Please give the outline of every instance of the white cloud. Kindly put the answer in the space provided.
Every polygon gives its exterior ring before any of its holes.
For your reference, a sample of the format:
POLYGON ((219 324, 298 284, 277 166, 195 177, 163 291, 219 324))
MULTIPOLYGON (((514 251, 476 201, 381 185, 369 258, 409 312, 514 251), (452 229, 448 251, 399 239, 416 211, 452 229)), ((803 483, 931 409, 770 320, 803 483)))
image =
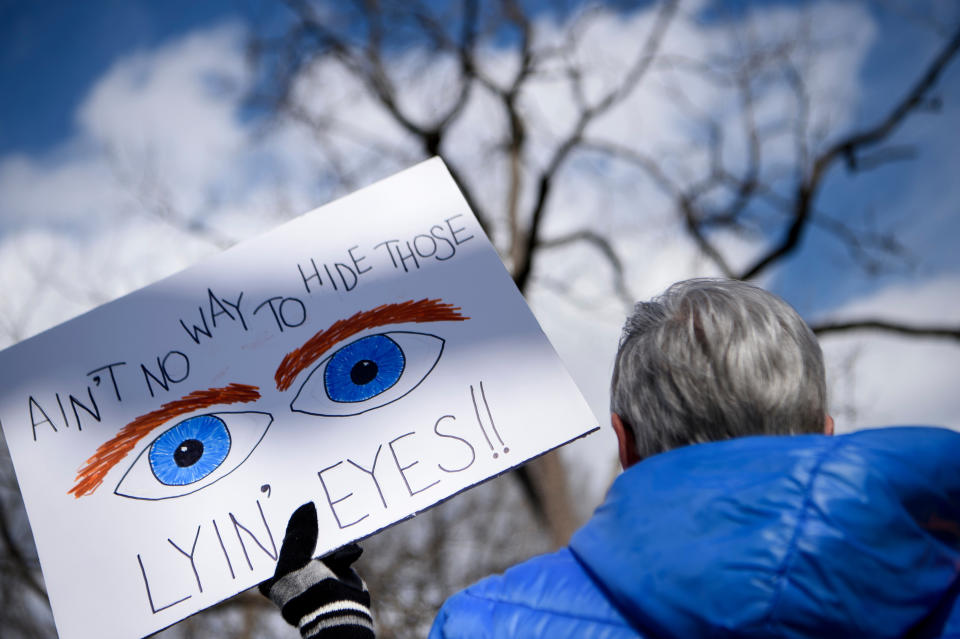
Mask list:
POLYGON ((81 233, 103 221, 103 212, 123 205, 125 199, 113 183, 113 176, 107 165, 74 142, 67 148, 58 150, 48 157, 38 159, 17 155, 0 158, 0 226, 10 228, 62 226, 81 233))
MULTIPOLYGON (((956 391, 956 380, 960 378, 960 347, 955 340, 936 338, 917 339, 898 336, 861 333, 857 335, 831 336, 821 340, 829 367, 828 376, 832 393, 831 405, 838 418, 838 429, 844 431, 877 426, 928 424, 960 429, 960 395, 956 391)), ((880 317, 915 325, 943 325, 960 316, 960 276, 945 276, 912 286, 892 286, 873 295, 852 301, 831 315, 839 319, 880 317)))
POLYGON ((93 143, 115 154, 118 162, 152 162, 151 168, 168 183, 177 185, 177 192, 200 193, 222 180, 234 154, 243 151, 249 135, 237 120, 237 100, 247 88, 247 76, 243 59, 237 49, 243 35, 238 26, 229 25, 189 36, 154 51, 136 53, 119 60, 97 83, 79 110, 77 118, 81 134, 93 143))

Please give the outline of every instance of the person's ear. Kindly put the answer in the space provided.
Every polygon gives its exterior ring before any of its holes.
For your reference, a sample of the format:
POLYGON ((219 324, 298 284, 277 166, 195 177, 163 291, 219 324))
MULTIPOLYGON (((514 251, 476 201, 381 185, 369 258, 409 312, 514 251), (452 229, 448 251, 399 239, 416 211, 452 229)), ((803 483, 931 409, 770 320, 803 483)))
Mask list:
POLYGON ((626 469, 640 461, 640 456, 637 450, 635 437, 631 428, 625 424, 620 416, 615 413, 611 413, 611 422, 618 439, 618 449, 619 459, 623 468, 626 469))
POLYGON ((824 434, 830 436, 834 435, 834 428, 835 426, 833 418, 829 414, 825 416, 824 434))

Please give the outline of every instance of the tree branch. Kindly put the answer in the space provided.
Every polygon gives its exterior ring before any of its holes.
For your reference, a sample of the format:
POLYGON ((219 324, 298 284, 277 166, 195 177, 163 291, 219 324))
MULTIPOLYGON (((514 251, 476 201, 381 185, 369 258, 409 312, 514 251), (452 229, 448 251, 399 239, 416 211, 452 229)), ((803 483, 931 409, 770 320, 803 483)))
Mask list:
POLYGON ((628 308, 632 307, 636 300, 630 291, 625 279, 625 269, 623 264, 609 240, 605 237, 589 229, 584 229, 546 240, 541 240, 538 244, 538 248, 552 248, 569 245, 578 242, 585 242, 595 247, 609 263, 614 275, 614 289, 621 300, 628 308))
POLYGON ((851 134, 837 142, 817 157, 807 178, 798 185, 795 195, 791 222, 782 240, 738 275, 739 279, 748 280, 756 277, 774 263, 793 252, 798 246, 808 224, 813 206, 823 179, 838 159, 848 159, 848 166, 855 163, 856 154, 866 148, 884 141, 899 127, 909 114, 923 105, 943 71, 960 49, 960 28, 953 36, 940 51, 917 82, 900 102, 894 105, 888 114, 876 125, 851 134))
POLYGON ((942 73, 960 48, 960 28, 958 28, 921 77, 907 94, 889 113, 883 120, 872 127, 854 133, 836 143, 821 155, 815 163, 811 183, 816 183, 829 166, 840 157, 854 156, 863 148, 874 145, 888 138, 902 123, 910 113, 926 103, 929 91, 934 87, 942 73))
POLYGON ((560 143, 537 180, 537 189, 530 222, 524 237, 524 250, 519 264, 515 264, 514 279, 519 289, 524 290, 531 274, 540 229, 555 176, 572 151, 582 142, 583 134, 590 123, 629 95, 635 88, 652 64, 661 45, 667 29, 677 9, 677 3, 671 0, 662 3, 656 17, 653 27, 636 59, 620 84, 612 89, 594 105, 582 110, 575 125, 564 141, 560 143))
POLYGON ((888 332, 915 337, 922 337, 945 338, 960 341, 960 325, 954 327, 930 325, 925 326, 904 324, 880 319, 862 319, 858 320, 819 323, 811 325, 811 329, 818 335, 824 335, 864 330, 872 330, 888 332))

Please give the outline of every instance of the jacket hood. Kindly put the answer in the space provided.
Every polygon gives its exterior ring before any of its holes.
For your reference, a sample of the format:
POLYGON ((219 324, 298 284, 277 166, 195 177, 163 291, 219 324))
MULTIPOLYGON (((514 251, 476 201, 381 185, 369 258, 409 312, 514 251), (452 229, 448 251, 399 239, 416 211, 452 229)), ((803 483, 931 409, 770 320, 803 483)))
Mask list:
POLYGON ((592 520, 573 536, 570 549, 638 631, 650 637, 745 637, 898 636, 941 637, 960 629, 960 433, 937 428, 899 427, 864 431, 838 436, 753 437, 686 447, 649 458, 620 474, 592 520))

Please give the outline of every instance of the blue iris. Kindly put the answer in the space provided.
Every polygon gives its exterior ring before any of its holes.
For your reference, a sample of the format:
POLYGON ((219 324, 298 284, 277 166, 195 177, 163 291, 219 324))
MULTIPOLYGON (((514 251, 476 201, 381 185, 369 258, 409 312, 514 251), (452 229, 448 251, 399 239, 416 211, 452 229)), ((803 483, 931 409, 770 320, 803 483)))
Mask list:
POLYGON ((335 402, 360 402, 371 398, 391 388, 400 378, 404 370, 405 360, 403 352, 396 342, 384 335, 372 335, 353 342, 342 348, 332 355, 324 371, 324 385, 328 397, 335 402))
POLYGON ((203 415, 184 420, 160 435, 150 447, 149 452, 150 466, 156 478, 165 485, 181 486, 193 483, 207 476, 219 467, 227 457, 231 446, 231 437, 222 419, 212 415, 203 415))

